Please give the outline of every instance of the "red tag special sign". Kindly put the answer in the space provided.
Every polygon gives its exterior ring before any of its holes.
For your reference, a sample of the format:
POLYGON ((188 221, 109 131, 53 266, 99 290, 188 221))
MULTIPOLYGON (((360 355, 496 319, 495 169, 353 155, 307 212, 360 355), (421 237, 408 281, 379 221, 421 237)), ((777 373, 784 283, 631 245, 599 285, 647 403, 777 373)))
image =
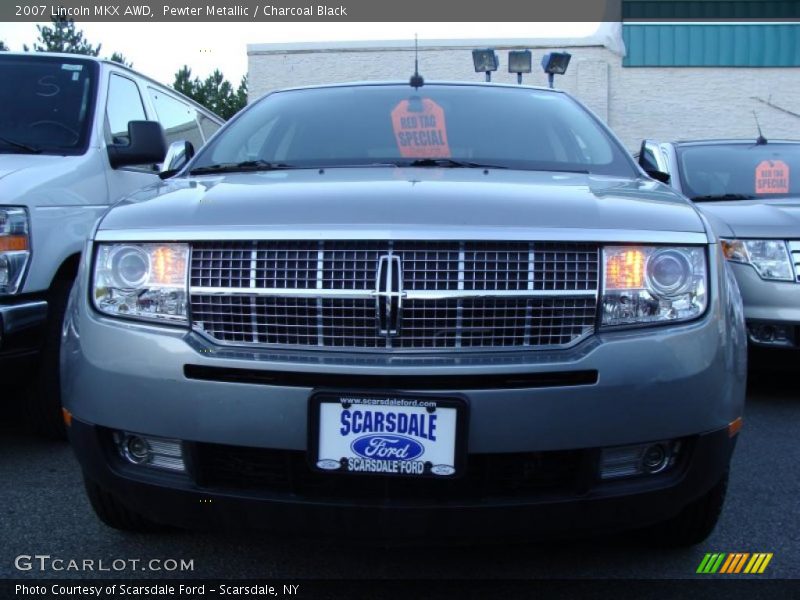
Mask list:
POLYGON ((401 101, 391 112, 392 123, 397 145, 402 157, 415 158, 449 158, 451 154, 448 143, 444 110, 432 100, 426 99, 412 101, 406 100, 401 101), (412 102, 415 110, 410 110, 412 102))
POLYGON ((765 160, 757 164, 755 176, 755 190, 757 194, 785 194, 789 193, 789 178, 790 170, 788 165, 784 162, 780 160, 765 160))

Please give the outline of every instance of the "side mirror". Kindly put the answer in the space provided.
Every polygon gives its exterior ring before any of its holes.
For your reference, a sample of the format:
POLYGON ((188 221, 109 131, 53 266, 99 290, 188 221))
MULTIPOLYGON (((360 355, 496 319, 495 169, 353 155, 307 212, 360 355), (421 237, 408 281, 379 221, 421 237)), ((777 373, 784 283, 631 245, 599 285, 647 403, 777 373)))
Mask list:
POLYGON ((168 178, 175 174, 187 164, 195 154, 194 146, 191 142, 184 140, 172 142, 166 152, 163 164, 163 168, 159 176, 162 180, 168 178))
MULTIPOLYGON (((638 154, 634 156, 640 166, 647 174, 651 178, 663 183, 668 184, 670 180, 670 176, 669 174, 658 169, 658 165, 653 162, 655 161, 648 160, 647 144, 648 140, 643 140, 638 154)), ((650 155, 654 154, 651 150, 650 155)))
POLYGON ((653 179, 665 184, 669 184, 671 178, 670 174, 657 170, 649 169, 645 169, 647 175, 653 179))
POLYGON ((163 161, 167 150, 167 146, 164 132, 162 126, 157 121, 129 121, 128 126, 128 144, 112 144, 107 147, 110 165, 115 169, 123 166, 159 163, 163 161))

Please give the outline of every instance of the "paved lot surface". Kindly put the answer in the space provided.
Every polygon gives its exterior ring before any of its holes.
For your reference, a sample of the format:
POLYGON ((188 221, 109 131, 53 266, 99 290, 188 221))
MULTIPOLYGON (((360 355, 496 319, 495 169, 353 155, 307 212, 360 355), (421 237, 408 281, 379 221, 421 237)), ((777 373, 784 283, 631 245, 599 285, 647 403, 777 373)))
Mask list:
MULTIPOLYGON (((32 577, 108 577, 109 573, 19 572, 14 567, 15 556, 43 554, 70 560, 102 559, 108 564, 114 559, 193 559, 194 570, 181 576, 208 578, 442 578, 446 579, 483 578, 596 577, 676 578, 691 577, 705 552, 774 552, 774 557, 765 576, 800 579, 800 467, 800 389, 796 384, 796 373, 790 368, 774 372, 752 372, 743 432, 734 459, 730 489, 723 517, 712 537, 705 543, 688 550, 656 550, 626 539, 606 538, 523 546, 400 549, 343 547, 335 541, 276 539, 262 533, 231 535, 184 533, 149 535, 123 534, 105 527, 94 517, 83 491, 78 467, 67 444, 44 441, 27 432, 22 419, 6 413, 0 422, 0 578, 32 577)), ((115 575, 128 578, 168 576, 167 573, 127 571, 115 575)))

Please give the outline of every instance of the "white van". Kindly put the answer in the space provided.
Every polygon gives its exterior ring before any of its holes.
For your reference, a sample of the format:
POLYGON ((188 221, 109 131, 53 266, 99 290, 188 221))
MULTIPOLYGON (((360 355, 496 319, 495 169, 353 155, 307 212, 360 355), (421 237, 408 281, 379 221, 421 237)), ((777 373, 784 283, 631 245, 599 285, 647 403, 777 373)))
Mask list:
POLYGON ((55 436, 63 435, 58 370, 60 329, 67 297, 76 273, 84 240, 107 207, 128 193, 158 181, 162 170, 180 166, 222 125, 223 120, 186 97, 118 63, 80 55, 0 52, 0 215, 0 396, 11 402, 20 396, 10 393, 15 384, 24 383, 28 392, 23 396, 40 431, 55 436))

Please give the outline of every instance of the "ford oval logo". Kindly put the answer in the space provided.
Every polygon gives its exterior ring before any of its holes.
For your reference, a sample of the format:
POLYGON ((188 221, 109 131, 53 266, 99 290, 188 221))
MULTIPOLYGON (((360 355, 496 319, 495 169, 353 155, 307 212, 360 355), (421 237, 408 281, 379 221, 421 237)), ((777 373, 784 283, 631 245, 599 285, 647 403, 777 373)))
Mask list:
POLYGON ((364 458, 396 460, 414 460, 423 454, 424 448, 420 443, 408 437, 397 435, 372 434, 359 437, 351 443, 351 450, 356 454, 364 458))

